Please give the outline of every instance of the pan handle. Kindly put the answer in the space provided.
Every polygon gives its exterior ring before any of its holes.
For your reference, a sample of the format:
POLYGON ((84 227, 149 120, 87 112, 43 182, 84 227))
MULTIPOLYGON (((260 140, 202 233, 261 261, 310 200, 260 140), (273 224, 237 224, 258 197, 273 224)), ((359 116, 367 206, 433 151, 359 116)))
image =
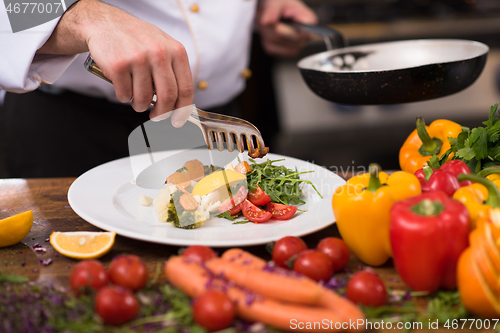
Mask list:
POLYGON ((333 49, 333 45, 338 45, 339 48, 345 47, 349 44, 346 39, 339 31, 328 26, 320 25, 311 25, 297 22, 290 19, 281 19, 281 23, 289 25, 300 31, 311 33, 318 36, 322 37, 325 41, 328 50, 333 49))

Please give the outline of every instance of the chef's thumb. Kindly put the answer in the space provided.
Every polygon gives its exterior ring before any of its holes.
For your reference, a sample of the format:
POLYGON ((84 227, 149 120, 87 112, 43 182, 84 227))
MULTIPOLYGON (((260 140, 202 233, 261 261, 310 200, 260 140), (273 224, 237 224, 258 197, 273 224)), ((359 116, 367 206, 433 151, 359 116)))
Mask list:
POLYGON ((171 112, 172 113, 171 120, 173 126, 177 128, 182 127, 186 122, 190 116, 194 109, 196 112, 196 108, 194 104, 192 105, 187 106, 179 108, 178 108, 171 112))

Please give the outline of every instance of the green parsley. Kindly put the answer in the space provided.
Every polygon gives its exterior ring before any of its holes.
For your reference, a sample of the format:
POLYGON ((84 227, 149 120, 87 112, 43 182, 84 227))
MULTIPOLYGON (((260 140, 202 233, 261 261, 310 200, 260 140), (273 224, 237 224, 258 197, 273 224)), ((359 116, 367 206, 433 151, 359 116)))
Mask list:
POLYGON ((488 121, 483 122, 484 127, 478 127, 471 129, 466 128, 459 134, 457 138, 448 138, 451 148, 447 151, 439 158, 433 156, 429 162, 429 166, 436 168, 445 163, 452 152, 454 155, 453 159, 459 159, 466 163, 474 173, 478 173, 483 169, 491 166, 500 164, 500 120, 496 115, 498 112, 499 103, 491 106, 488 121))

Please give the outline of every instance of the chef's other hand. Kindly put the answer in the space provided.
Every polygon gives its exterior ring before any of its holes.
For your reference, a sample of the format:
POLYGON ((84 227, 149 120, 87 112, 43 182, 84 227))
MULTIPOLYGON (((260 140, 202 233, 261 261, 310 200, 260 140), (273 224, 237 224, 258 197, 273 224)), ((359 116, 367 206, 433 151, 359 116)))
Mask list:
POLYGON ((150 114, 150 118, 154 118, 172 110, 193 104, 194 87, 187 54, 183 45, 155 26, 139 19, 115 7, 96 0, 80 0, 64 14, 55 30, 47 42, 37 53, 57 53, 69 54, 89 51, 97 64, 114 85, 117 99, 123 103, 131 101, 132 108, 138 112, 146 111, 150 106, 153 96, 153 81, 157 97, 156 103, 150 114))
POLYGON ((301 23, 314 25, 318 23, 318 18, 312 10, 299 0, 260 0, 257 17, 258 29, 261 35, 262 43, 264 49, 268 54, 281 57, 291 57, 297 55, 311 37, 308 33, 300 32, 286 24, 280 23, 280 19, 289 19, 301 23))

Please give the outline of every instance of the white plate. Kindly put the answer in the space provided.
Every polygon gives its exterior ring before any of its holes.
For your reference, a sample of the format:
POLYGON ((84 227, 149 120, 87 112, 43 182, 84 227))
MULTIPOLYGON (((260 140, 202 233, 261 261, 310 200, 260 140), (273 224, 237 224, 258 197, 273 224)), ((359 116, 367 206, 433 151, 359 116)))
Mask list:
MULTIPOLYGON (((301 178, 312 181, 322 195, 322 200, 309 184, 303 187, 303 198, 307 203, 298 207, 308 212, 298 212, 292 219, 285 221, 270 221, 259 224, 248 223, 235 225, 227 219, 213 218, 197 229, 187 230, 176 228, 169 223, 158 222, 153 206, 145 207, 140 205, 138 201, 141 193, 153 198, 159 190, 141 188, 135 184, 129 157, 104 164, 88 171, 76 179, 69 189, 68 198, 71 207, 79 216, 95 226, 108 231, 114 231, 119 235, 149 242, 181 246, 200 245, 219 247, 246 246, 264 244, 288 235, 300 236, 312 233, 333 224, 335 220, 331 206, 331 199, 335 189, 346 182, 334 173, 324 168, 302 160, 275 154, 269 154, 265 157, 272 160, 285 158, 283 162, 275 163, 303 171, 315 171, 300 176, 301 178)), ((176 161, 175 152, 155 153, 155 161, 169 155, 174 166, 180 167, 187 161, 186 154, 182 154, 182 160, 176 161)), ((196 159, 196 150, 188 152, 196 159)), ((205 165, 211 163, 200 158, 205 165)), ((163 184, 164 179, 158 179, 159 184, 163 184)))

